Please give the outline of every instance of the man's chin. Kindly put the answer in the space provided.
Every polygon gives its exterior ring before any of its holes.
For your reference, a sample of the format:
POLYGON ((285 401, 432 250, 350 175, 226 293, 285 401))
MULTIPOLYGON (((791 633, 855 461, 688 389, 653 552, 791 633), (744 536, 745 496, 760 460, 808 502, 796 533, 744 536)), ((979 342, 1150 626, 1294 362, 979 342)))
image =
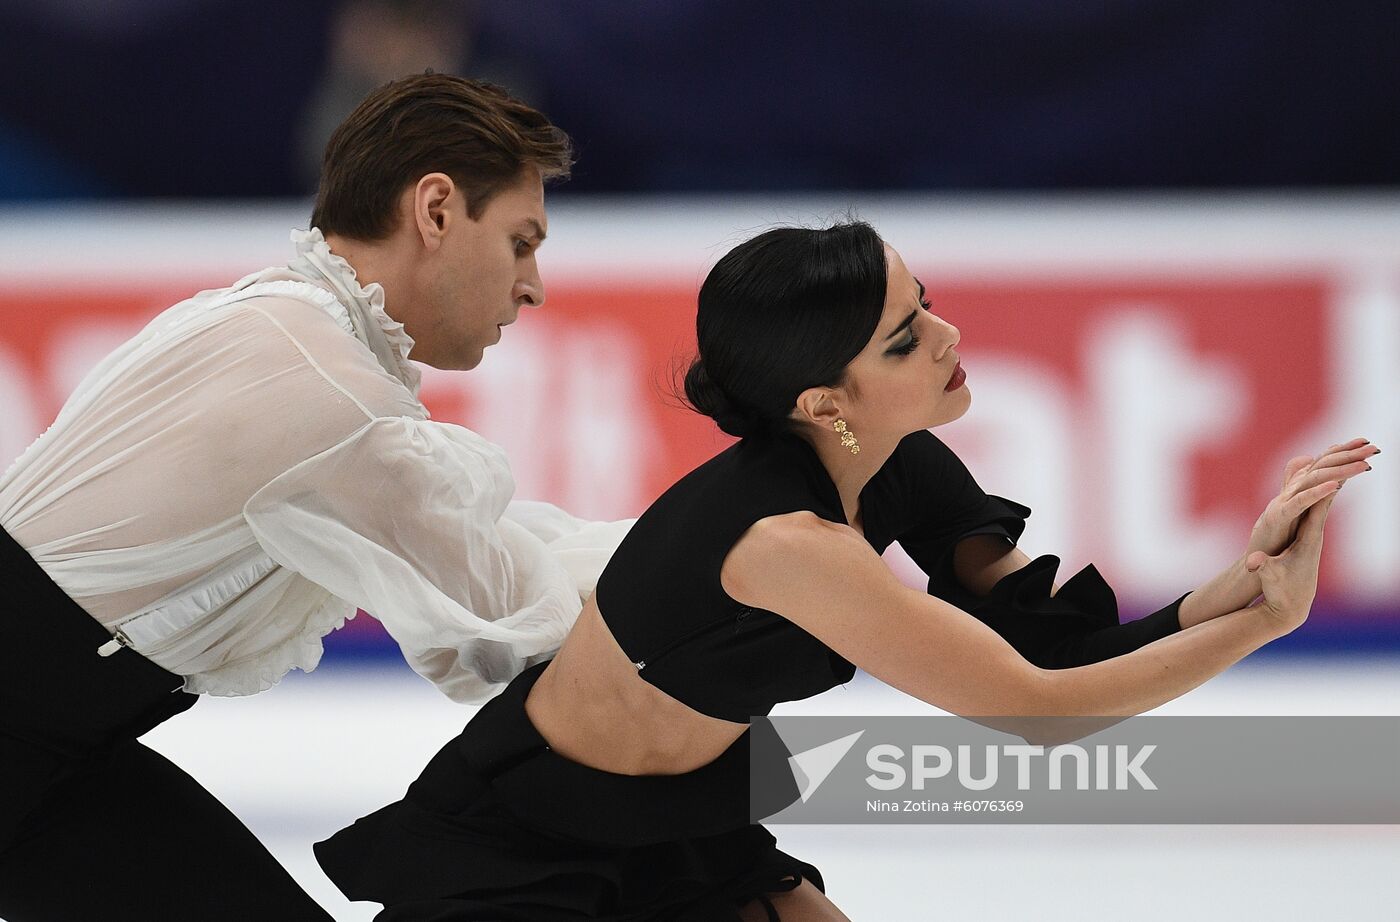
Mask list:
POLYGON ((484 357, 484 348, 478 348, 471 351, 464 351, 443 359, 430 361, 424 360, 418 360, 434 368, 444 371, 467 371, 476 368, 482 361, 484 357))
POLYGON ((480 365, 485 356, 485 349, 481 348, 467 354, 457 366, 456 370, 468 371, 473 369, 480 365))

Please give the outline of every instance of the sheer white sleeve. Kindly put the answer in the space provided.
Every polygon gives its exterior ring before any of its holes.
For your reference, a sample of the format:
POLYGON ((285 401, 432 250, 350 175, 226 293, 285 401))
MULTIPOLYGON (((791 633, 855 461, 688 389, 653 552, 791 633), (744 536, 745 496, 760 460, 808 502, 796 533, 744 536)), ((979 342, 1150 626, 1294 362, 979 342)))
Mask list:
MULTIPOLYGON (((505 513, 514 486, 503 451, 467 428, 404 417, 376 418, 343 442, 300 463, 258 490, 246 503, 243 513, 259 543, 273 559, 377 617, 400 646, 410 665, 457 702, 482 701, 529 664, 555 653, 581 608, 579 587, 545 541, 505 513)), ((564 542, 589 528, 575 527, 561 518, 552 539, 564 542)))
POLYGON ((0 477, 0 524, 24 546, 57 584, 123 642, 162 667, 186 677, 188 689, 215 694, 250 694, 271 686, 290 668, 313 669, 321 656, 321 638, 360 606, 381 620, 415 669, 459 701, 479 701, 526 666, 556 651, 623 530, 580 520, 538 503, 531 514, 505 514, 514 487, 503 451, 467 429, 432 422, 412 391, 353 334, 353 324, 333 296, 280 270, 263 273, 258 296, 224 303, 234 289, 204 293, 172 309, 100 365, 69 400, 53 427, 0 477))
POLYGON ((516 523, 544 542, 572 579, 582 600, 586 600, 592 593, 603 570, 614 552, 636 520, 592 521, 579 518, 549 503, 527 500, 512 500, 505 512, 505 518, 516 523))

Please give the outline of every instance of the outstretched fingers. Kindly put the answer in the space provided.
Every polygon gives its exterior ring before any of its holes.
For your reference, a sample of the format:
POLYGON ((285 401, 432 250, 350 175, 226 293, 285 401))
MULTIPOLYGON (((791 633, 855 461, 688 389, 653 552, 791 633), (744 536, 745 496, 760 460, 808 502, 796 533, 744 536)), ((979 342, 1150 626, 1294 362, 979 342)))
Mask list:
POLYGON ((1342 480, 1330 480, 1316 486, 1295 494, 1284 506, 1285 515, 1290 519, 1294 519, 1323 499, 1334 494, 1340 489, 1342 484, 1342 480))
POLYGON ((1336 446, 1305 465, 1300 465, 1301 456, 1290 460, 1286 468, 1284 493, 1288 498, 1333 480, 1344 481, 1371 470, 1369 459, 1380 453, 1380 449, 1364 440, 1354 440, 1346 445, 1336 446))

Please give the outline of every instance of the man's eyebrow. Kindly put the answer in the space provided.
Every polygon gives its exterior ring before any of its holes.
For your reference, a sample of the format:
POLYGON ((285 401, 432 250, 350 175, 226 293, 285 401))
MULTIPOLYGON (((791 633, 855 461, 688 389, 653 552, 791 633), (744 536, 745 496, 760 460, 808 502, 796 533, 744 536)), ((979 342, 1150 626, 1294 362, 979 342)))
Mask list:
POLYGON ((917 311, 912 311, 884 338, 887 340, 892 339, 911 324, 917 315, 917 311))
POLYGON ((526 218, 522 223, 532 228, 532 235, 542 242, 547 236, 542 226, 538 220, 533 218, 526 218))

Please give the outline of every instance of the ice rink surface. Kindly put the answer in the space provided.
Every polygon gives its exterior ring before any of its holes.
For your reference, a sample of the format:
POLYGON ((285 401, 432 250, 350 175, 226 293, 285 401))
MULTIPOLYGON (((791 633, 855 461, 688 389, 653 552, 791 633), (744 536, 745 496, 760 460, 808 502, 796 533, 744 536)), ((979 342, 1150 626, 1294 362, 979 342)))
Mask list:
MULTIPOLYGON (((854 920, 1163 920, 1400 920, 1400 826, 1145 826, 985 825, 951 824, 918 826, 770 826, 784 850, 822 868, 831 898, 854 920)), ((314 864, 310 844, 399 796, 432 754, 468 720, 474 709, 454 704, 404 667, 335 665, 308 675, 295 674, 267 693, 244 699, 209 699, 148 735, 144 740, 182 765, 234 810, 337 920, 371 920, 378 906, 347 902, 314 864)), ((1190 715, 1400 715, 1400 658, 1351 657, 1263 658, 1249 661, 1152 713, 1190 715)), ((780 707, 774 714, 912 714, 940 712, 860 674, 853 682, 806 701, 780 707)))

